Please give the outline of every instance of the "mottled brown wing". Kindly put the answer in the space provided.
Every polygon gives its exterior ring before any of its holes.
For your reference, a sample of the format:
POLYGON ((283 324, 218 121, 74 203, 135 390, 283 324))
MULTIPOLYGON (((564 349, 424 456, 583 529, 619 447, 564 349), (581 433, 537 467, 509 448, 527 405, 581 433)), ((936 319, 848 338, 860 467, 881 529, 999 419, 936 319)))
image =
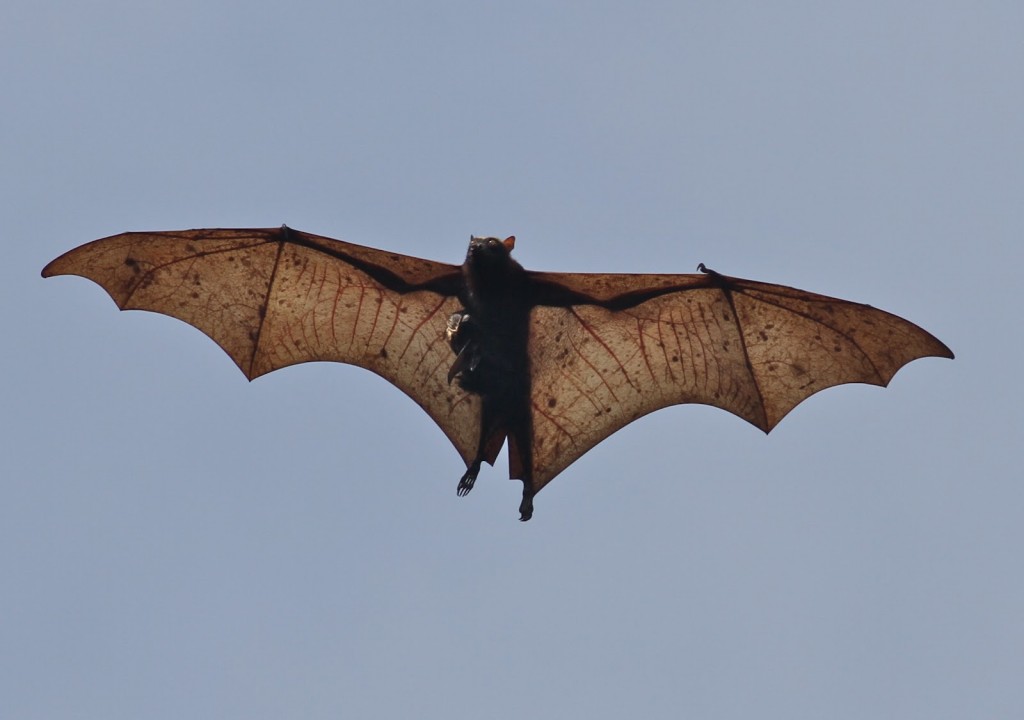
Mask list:
POLYGON ((790 288, 717 275, 607 275, 532 273, 533 279, 566 290, 578 299, 572 304, 534 307, 530 321, 534 483, 537 490, 604 438, 647 413, 673 404, 698 403, 724 408, 767 432, 803 399, 827 387, 845 383, 865 383, 884 386, 905 363, 925 356, 953 357, 949 349, 926 331, 899 317, 871 307, 790 288))
POLYGON ((83 276, 103 286, 121 309, 142 309, 169 315, 193 325, 217 342, 249 379, 289 365, 312 361, 335 361, 356 365, 377 373, 407 394, 432 417, 468 463, 475 450, 480 420, 480 401, 446 380, 452 356, 443 336, 447 316, 459 308, 458 299, 448 294, 457 288, 459 267, 355 245, 285 228, 273 229, 223 229, 121 234, 88 243, 54 260, 43 271, 44 277, 66 274, 83 276))

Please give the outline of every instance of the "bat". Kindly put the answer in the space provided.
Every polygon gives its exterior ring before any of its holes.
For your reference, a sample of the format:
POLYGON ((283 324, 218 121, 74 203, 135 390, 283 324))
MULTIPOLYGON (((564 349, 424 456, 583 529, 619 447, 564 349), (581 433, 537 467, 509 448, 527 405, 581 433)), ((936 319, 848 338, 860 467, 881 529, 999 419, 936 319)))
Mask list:
POLYGON ((102 286, 121 309, 143 309, 176 317, 198 328, 222 347, 250 380, 279 368, 313 360, 354 364, 384 377, 420 405, 448 437, 466 464, 456 494, 470 493, 483 463, 492 465, 507 439, 510 478, 523 481, 520 520, 530 520, 536 493, 602 439, 649 412, 675 404, 696 403, 723 408, 767 432, 801 401, 826 387, 855 382, 885 386, 902 366, 924 356, 954 358, 949 348, 919 326, 873 307, 791 288, 727 276, 699 265, 697 274, 588 274, 527 271, 510 256, 516 238, 472 237, 461 267, 344 242, 283 227, 274 229, 213 229, 125 233, 90 242, 59 257, 43 268, 42 276, 79 275, 102 286))

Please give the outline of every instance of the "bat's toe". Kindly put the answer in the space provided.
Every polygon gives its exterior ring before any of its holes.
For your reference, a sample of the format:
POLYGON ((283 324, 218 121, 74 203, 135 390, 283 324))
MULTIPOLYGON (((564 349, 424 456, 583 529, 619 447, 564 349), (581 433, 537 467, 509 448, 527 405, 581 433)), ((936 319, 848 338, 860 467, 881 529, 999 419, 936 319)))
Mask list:
POLYGON ((460 480, 457 489, 457 495, 460 497, 467 495, 472 489, 475 483, 477 475, 479 471, 479 463, 475 463, 470 466, 460 480))

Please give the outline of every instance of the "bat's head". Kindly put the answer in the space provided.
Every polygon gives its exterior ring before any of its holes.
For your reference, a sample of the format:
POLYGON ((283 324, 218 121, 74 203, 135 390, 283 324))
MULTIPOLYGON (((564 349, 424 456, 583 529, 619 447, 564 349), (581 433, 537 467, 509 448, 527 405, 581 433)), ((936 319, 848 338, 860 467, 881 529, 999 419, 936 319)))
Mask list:
POLYGON ((474 269, 486 272, 508 267, 511 261, 511 252, 514 246, 515 236, 510 236, 503 240, 495 237, 481 237, 471 236, 466 258, 466 264, 474 269))
POLYGON ((495 237, 483 237, 471 236, 467 255, 467 259, 471 257, 478 257, 482 260, 490 257, 497 258, 505 258, 509 256, 515 244, 515 236, 510 236, 503 240, 495 237))

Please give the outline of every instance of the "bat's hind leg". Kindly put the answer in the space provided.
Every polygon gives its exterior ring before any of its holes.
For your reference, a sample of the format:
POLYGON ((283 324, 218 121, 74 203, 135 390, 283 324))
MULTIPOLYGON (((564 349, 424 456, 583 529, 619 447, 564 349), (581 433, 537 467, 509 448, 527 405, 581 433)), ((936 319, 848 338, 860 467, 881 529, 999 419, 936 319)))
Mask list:
POLYGON ((521 479, 523 484, 522 499, 519 509, 520 513, 520 520, 525 522, 531 519, 533 512, 534 483, 532 477, 532 456, 529 437, 529 426, 527 422, 521 422, 516 424, 516 430, 514 434, 509 436, 509 474, 511 479, 521 479))
POLYGON ((481 426, 481 430, 474 459, 468 465, 466 471, 460 480, 457 489, 457 495, 462 497, 468 494, 472 489, 483 462, 493 463, 504 441, 505 435, 489 407, 485 404, 481 426))
POLYGON ((519 509, 521 515, 520 520, 524 522, 531 519, 533 512, 533 495, 532 484, 529 480, 523 479, 523 494, 521 503, 519 509))
POLYGON ((473 489, 476 479, 481 467, 481 460, 477 459, 469 465, 465 473, 460 480, 457 489, 457 495, 461 497, 465 496, 473 489))

